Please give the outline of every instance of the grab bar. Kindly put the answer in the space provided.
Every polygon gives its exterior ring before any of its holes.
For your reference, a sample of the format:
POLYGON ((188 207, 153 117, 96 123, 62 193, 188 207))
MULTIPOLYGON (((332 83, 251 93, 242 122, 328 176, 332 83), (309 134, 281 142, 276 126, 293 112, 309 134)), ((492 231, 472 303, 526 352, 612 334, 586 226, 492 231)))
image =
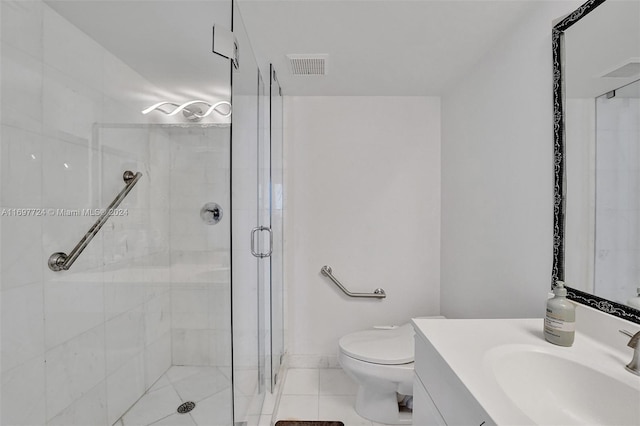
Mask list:
POLYGON ((52 271, 56 271, 68 270, 75 261, 107 221, 114 211, 121 203, 142 176, 141 172, 134 173, 126 170, 123 174, 123 179, 126 184, 125 186, 94 224, 79 242, 68 255, 63 252, 57 252, 52 254, 48 260, 48 266, 52 271))
POLYGON ((373 291, 373 293, 355 293, 351 292, 345 288, 343 284, 332 274, 332 267, 325 265, 320 270, 321 274, 327 277, 337 285, 346 295, 350 297, 371 298, 380 298, 378 299, 386 298, 386 293, 382 288, 378 288, 373 291))

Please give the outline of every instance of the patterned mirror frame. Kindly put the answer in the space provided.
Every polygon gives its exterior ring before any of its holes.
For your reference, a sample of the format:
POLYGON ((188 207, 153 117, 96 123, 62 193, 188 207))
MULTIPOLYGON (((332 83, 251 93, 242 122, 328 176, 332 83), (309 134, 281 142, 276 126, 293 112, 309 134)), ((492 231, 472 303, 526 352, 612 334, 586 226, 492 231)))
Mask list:
MULTIPOLYGON (((562 66, 563 60, 562 54, 564 34, 565 31, 604 2, 606 0, 589 0, 554 26, 552 33, 553 70, 554 134, 554 225, 552 279, 551 288, 559 280, 564 281, 565 252, 564 235, 565 213, 566 209, 565 150, 564 103, 564 83, 562 66)), ((569 287, 567 297, 574 301, 629 321, 640 324, 640 310, 601 298, 597 296, 569 287)))

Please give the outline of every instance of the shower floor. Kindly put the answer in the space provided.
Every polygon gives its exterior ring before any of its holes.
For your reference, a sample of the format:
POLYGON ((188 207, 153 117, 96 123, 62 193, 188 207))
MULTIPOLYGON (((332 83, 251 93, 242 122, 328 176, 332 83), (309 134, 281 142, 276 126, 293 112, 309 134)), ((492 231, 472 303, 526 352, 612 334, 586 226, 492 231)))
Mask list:
POLYGON ((222 370, 216 367, 200 367, 172 366, 113 426, 230 426, 232 422, 231 417, 231 380, 222 370), (196 406, 188 413, 180 414, 176 411, 179 406, 188 401, 196 402, 196 406))

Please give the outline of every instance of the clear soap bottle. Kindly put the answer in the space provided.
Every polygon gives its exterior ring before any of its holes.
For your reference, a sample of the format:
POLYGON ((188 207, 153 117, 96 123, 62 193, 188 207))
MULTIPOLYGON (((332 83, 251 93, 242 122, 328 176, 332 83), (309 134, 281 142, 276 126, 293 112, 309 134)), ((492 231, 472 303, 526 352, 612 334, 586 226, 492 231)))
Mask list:
POLYGON ((575 336, 575 306, 566 298, 567 292, 563 281, 557 281, 555 288, 552 290, 555 296, 547 301, 546 312, 544 323, 544 335, 546 340, 554 344, 567 347, 572 346, 575 336))

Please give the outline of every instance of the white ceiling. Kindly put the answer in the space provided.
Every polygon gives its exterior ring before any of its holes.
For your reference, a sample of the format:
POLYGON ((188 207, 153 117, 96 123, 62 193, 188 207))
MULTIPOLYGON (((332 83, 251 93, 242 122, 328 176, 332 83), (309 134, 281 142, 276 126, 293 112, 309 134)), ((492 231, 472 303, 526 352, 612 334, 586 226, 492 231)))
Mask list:
POLYGON ((230 68, 227 60, 212 52, 212 26, 217 25, 231 28, 231 0, 44 0, 49 6, 152 83, 172 96, 178 96, 177 101, 183 96, 185 100, 201 97, 208 99, 228 99, 230 95, 230 68))
MULTIPOLYGON (((531 12, 536 0, 499 0, 495 1, 371 0, 322 1, 318 0, 260 1, 237 0, 255 52, 260 64, 275 63, 284 93, 290 95, 439 95, 448 86, 469 72, 482 55, 531 12), (285 55, 290 53, 329 53, 328 75, 320 77, 290 76, 285 55)), ((58 12, 149 80, 167 91, 196 94, 204 93, 228 97, 228 64, 211 51, 211 28, 213 24, 230 24, 231 0, 45 0, 58 12)), ((247 59, 248 49, 240 47, 241 65, 251 63, 247 59)))
POLYGON ((260 64, 272 62, 277 70, 284 93, 288 95, 437 95, 467 73, 480 58, 532 10, 536 1, 459 1, 455 0, 441 1, 424 0, 348 1, 295 0, 282 1, 257 0, 239 0, 239 7, 260 64), (319 54, 329 54, 327 76, 291 76, 286 54, 319 54))
MULTIPOLYGON (((599 6, 565 31, 564 44, 564 78, 566 85, 566 96, 570 98, 594 98, 612 90, 617 89, 639 79, 640 74, 622 78, 601 77, 606 73, 631 61, 640 63, 640 1, 613 1, 609 0, 599 6)), ((631 96, 632 91, 626 96, 631 96)))

